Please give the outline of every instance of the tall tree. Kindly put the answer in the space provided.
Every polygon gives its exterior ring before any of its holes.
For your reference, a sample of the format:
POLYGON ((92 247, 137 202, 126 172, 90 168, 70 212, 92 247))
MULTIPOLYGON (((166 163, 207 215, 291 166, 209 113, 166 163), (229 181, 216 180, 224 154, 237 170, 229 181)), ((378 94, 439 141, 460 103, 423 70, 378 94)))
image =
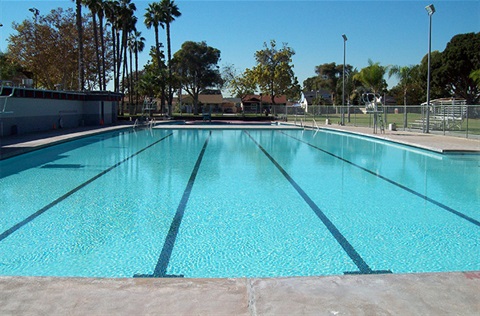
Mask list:
POLYGON ((330 93, 332 104, 335 105, 337 104, 337 95, 336 90, 340 76, 339 75, 339 71, 338 67, 335 62, 330 63, 326 63, 315 67, 315 73, 317 74, 317 78, 316 83, 322 88, 328 89, 330 93))
POLYGON ((77 41, 78 47, 78 90, 83 91, 85 86, 84 67, 84 63, 83 40, 83 32, 82 9, 82 0, 71 0, 76 2, 76 23, 78 38, 78 43, 77 41))
POLYGON ((134 54, 135 58, 135 78, 133 86, 133 90, 135 90, 136 102, 136 103, 138 107, 139 99, 138 90, 136 87, 139 81, 138 74, 138 54, 143 51, 145 44, 145 38, 141 36, 141 32, 135 30, 131 34, 129 38, 129 46, 130 52, 134 54))
MULTIPOLYGON (((443 62, 442 57, 442 53, 436 50, 431 52, 431 74, 430 93, 431 99, 442 98, 450 95, 451 93, 447 87, 445 83, 444 78, 442 74, 442 68, 443 62)), ((421 62, 419 66, 419 79, 421 83, 422 95, 421 102, 426 102, 426 96, 428 64, 428 55, 425 55, 421 62)))
POLYGON ((97 72, 100 90, 104 86, 102 80, 101 62, 100 59, 101 52, 99 48, 99 33, 97 27, 97 14, 101 9, 101 0, 83 0, 83 2, 89 9, 91 13, 92 19, 92 23, 94 35, 94 40, 96 55, 96 62, 97 72))
POLYGON ((117 62, 119 53, 119 49, 116 48, 119 46, 119 33, 121 28, 120 13, 120 3, 116 0, 108 0, 104 2, 104 10, 105 16, 107 20, 111 26, 112 40, 112 49, 113 71, 114 91, 119 93, 119 87, 117 66, 117 62))
POLYGON ((368 66, 362 69, 361 69, 359 73, 355 75, 355 79, 360 81, 364 86, 368 90, 376 94, 382 92, 386 87, 386 83, 384 79, 384 76, 386 72, 386 67, 381 66, 379 62, 374 63, 372 60, 368 60, 368 66))
MULTIPOLYGON (((8 40, 9 44, 8 49, 11 61, 18 64, 36 80, 36 86, 47 89, 55 89, 55 85, 60 84, 65 90, 77 90, 79 74, 78 59, 78 45, 71 45, 77 40, 75 13, 72 9, 65 10, 59 8, 46 15, 40 15, 36 25, 28 19, 19 24, 15 23, 12 28, 17 32, 11 34, 8 40)), ((96 82, 95 55, 96 50, 93 41, 93 33, 92 26, 84 16, 82 29, 85 35, 83 44, 85 65, 84 70, 84 85, 90 89, 97 88, 96 82)), ((107 68, 111 66, 110 59, 106 61, 107 68)), ((106 34, 106 41, 110 42, 110 37, 106 34)), ((111 54, 109 49, 106 54, 111 54)))
POLYGON ((220 50, 209 46, 204 42, 196 42, 188 41, 183 43, 181 49, 175 53, 172 62, 172 66, 182 87, 194 100, 194 114, 199 114, 198 101, 198 95, 208 88, 212 88, 222 83, 222 79, 220 73, 218 65, 220 58, 220 50))
POLYGON ((155 36, 156 63, 158 68, 162 64, 160 57, 161 55, 160 50, 159 31, 159 27, 163 28, 163 24, 161 21, 161 14, 160 7, 158 3, 150 3, 148 6, 144 15, 144 23, 148 29, 153 27, 155 36))
POLYGON ((480 103, 480 91, 472 78, 470 78, 470 73, 474 70, 480 68, 480 33, 475 33, 459 34, 454 36, 447 45, 445 49, 442 53, 442 65, 438 74, 443 80, 443 84, 450 90, 452 95, 466 99, 468 105, 480 103))
POLYGON ((295 53, 293 49, 288 47, 286 43, 283 44, 282 48, 277 48, 276 41, 271 39, 269 47, 266 42, 264 45, 264 49, 256 52, 255 55, 256 65, 252 70, 255 75, 256 81, 262 92, 268 93, 271 98, 271 103, 275 105, 275 96, 284 95, 288 97, 299 97, 300 93, 300 87, 293 71, 292 57, 295 53))
POLYGON ((155 2, 149 4, 144 15, 144 22, 148 29, 153 27, 155 35, 155 51, 149 55, 156 59, 153 64, 157 66, 156 74, 163 77, 158 79, 161 84, 161 93, 160 95, 162 112, 165 104, 165 100, 168 99, 165 92, 167 83, 166 76, 167 76, 165 67, 163 51, 162 50, 163 45, 159 39, 159 27, 164 28, 163 19, 162 15, 163 15, 162 9, 159 2, 155 2))
POLYGON ((174 0, 162 0, 159 5, 161 14, 160 15, 160 20, 165 26, 166 31, 167 47, 167 57, 168 75, 169 73, 168 82, 168 99, 167 101, 169 109, 169 115, 171 115, 172 109, 173 94, 172 83, 172 70, 170 65, 171 63, 171 45, 170 28, 170 24, 177 18, 181 16, 178 6, 174 3, 174 0))
POLYGON ((239 74, 237 72, 233 65, 229 65, 223 68, 222 77, 225 85, 235 97, 239 98, 243 98, 250 94, 254 94, 257 89, 257 86, 253 72, 247 68, 243 73, 239 74))
POLYGON ((100 35, 101 51, 101 63, 102 81, 103 85, 100 89, 105 91, 107 86, 106 81, 107 81, 106 74, 106 65, 105 61, 106 55, 104 32, 104 25, 105 9, 106 5, 105 1, 101 0, 97 0, 98 4, 98 9, 97 13, 99 20, 100 35))
POLYGON ((418 65, 403 66, 395 65, 388 68, 388 74, 389 78, 395 76, 399 81, 398 86, 399 84, 403 91, 403 97, 404 105, 407 106, 407 98, 408 90, 413 88, 415 83, 415 78, 416 78, 415 74, 418 70, 418 65))
POLYGON ((403 91, 404 113, 404 128, 408 127, 407 126, 407 95, 409 89, 414 89, 414 87, 418 86, 415 80, 418 76, 417 75, 419 67, 418 65, 402 66, 395 65, 388 68, 388 74, 389 78, 395 75, 399 81, 398 85, 400 86, 403 91))
MULTIPOLYGON (((137 21, 137 19, 134 15, 136 8, 135 4, 130 1, 132 0, 120 0, 119 4, 118 17, 119 25, 121 28, 121 42, 119 54, 116 56, 118 57, 117 64, 117 71, 118 81, 120 78, 120 72, 122 76, 122 83, 121 92, 125 93, 127 88, 125 84, 128 81, 124 79, 128 72, 127 51, 128 48, 127 43, 128 35, 131 31, 135 29, 135 25, 137 21)), ((124 106, 124 99, 122 99, 121 114, 123 114, 124 106)))

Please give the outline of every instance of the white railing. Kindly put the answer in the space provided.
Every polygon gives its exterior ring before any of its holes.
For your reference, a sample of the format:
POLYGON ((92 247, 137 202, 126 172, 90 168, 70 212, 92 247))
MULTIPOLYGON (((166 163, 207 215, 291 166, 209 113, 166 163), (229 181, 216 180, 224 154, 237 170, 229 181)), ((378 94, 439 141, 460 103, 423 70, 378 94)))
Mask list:
POLYGON ((14 112, 12 111, 6 111, 7 102, 8 98, 12 97, 13 96, 15 92, 15 88, 13 87, 11 88, 12 90, 10 94, 8 95, 1 95, 3 91, 4 86, 2 86, 0 92, 0 99, 4 101, 2 108, 0 112, 0 114, 10 114, 14 112))

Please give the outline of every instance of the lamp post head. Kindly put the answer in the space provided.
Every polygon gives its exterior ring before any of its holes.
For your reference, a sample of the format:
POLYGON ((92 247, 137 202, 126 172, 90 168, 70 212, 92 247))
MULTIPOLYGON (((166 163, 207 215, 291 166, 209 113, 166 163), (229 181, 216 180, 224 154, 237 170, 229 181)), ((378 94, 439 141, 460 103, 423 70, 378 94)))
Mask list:
POLYGON ((342 34, 342 36, 345 42, 346 40, 347 42, 347 36, 344 34, 342 34))
POLYGON ((431 4, 425 7, 425 8, 428 13, 429 16, 433 15, 435 12, 435 8, 433 4, 431 4))
POLYGON ((30 13, 31 11, 36 17, 39 13, 39 10, 38 9, 33 7, 34 8, 29 8, 30 13))

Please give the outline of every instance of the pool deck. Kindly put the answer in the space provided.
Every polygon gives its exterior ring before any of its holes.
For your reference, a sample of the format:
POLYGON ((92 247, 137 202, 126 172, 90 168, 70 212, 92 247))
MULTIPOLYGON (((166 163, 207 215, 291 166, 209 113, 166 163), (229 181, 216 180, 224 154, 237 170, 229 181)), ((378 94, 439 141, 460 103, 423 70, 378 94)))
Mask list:
MULTIPOLYGON (((327 276, 280 278, 192 279, 168 278, 142 278, 120 279, 96 278, 17 277, 0 276, 0 315, 103 315, 107 314, 122 315, 143 315, 147 314, 164 315, 257 315, 480 315, 480 271, 466 272, 327 276)), ((320 126, 327 128, 379 138, 440 152, 480 152, 480 141, 476 140, 401 131, 388 131, 384 134, 373 134, 370 128, 335 126, 320 126)), ((126 126, 119 126, 57 130, 36 134, 0 138, 0 158, 6 158, 60 142, 97 133, 120 129, 126 126)), ((244 126, 241 128, 272 128, 263 126, 244 126)), ((229 125, 221 128, 235 128, 229 125)), ((167 124, 160 128, 168 128, 167 124)))
POLYGON ((454 272, 450 273, 324 276, 320 277, 208 279, 151 278, 127 279, 77 278, 27 277, 0 277, 0 314, 5 315, 478 315, 480 311, 480 272, 454 272))

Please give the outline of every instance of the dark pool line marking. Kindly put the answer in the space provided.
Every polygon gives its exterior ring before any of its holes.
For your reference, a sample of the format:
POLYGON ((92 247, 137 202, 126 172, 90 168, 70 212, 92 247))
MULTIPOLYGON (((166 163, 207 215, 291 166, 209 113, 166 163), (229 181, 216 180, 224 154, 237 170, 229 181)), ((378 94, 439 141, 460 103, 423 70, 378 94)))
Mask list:
POLYGON ((128 157, 117 163, 105 170, 68 192, 63 195, 42 208, 26 218, 5 231, 0 235, 0 242, 12 234, 44 213, 51 208, 64 200, 73 194, 77 192, 86 186, 117 167, 134 157, 153 146, 169 137, 173 135, 173 133, 171 133, 158 140, 151 144, 128 157))
POLYGON ((188 182, 176 211, 165 240, 162 250, 160 254, 155 268, 152 274, 137 274, 133 277, 183 277, 183 275, 167 275, 166 273, 173 249, 181 224, 186 207, 199 169, 212 132, 211 130, 201 150, 188 182))
POLYGON ((285 135, 293 139, 303 143, 307 145, 331 156, 349 164, 358 168, 379 178, 404 190, 425 200, 445 210, 466 220, 479 227, 480 227, 480 221, 479 221, 448 206, 427 196, 422 194, 399 183, 368 169, 346 159, 336 155, 312 144, 288 134, 281 132, 285 135))
POLYGON ((337 228, 316 204, 294 180, 280 165, 249 133, 245 131, 245 132, 250 138, 283 175, 315 213, 351 259, 358 268, 360 272, 345 272, 345 274, 370 274, 393 273, 389 270, 372 270, 355 249, 337 228))

